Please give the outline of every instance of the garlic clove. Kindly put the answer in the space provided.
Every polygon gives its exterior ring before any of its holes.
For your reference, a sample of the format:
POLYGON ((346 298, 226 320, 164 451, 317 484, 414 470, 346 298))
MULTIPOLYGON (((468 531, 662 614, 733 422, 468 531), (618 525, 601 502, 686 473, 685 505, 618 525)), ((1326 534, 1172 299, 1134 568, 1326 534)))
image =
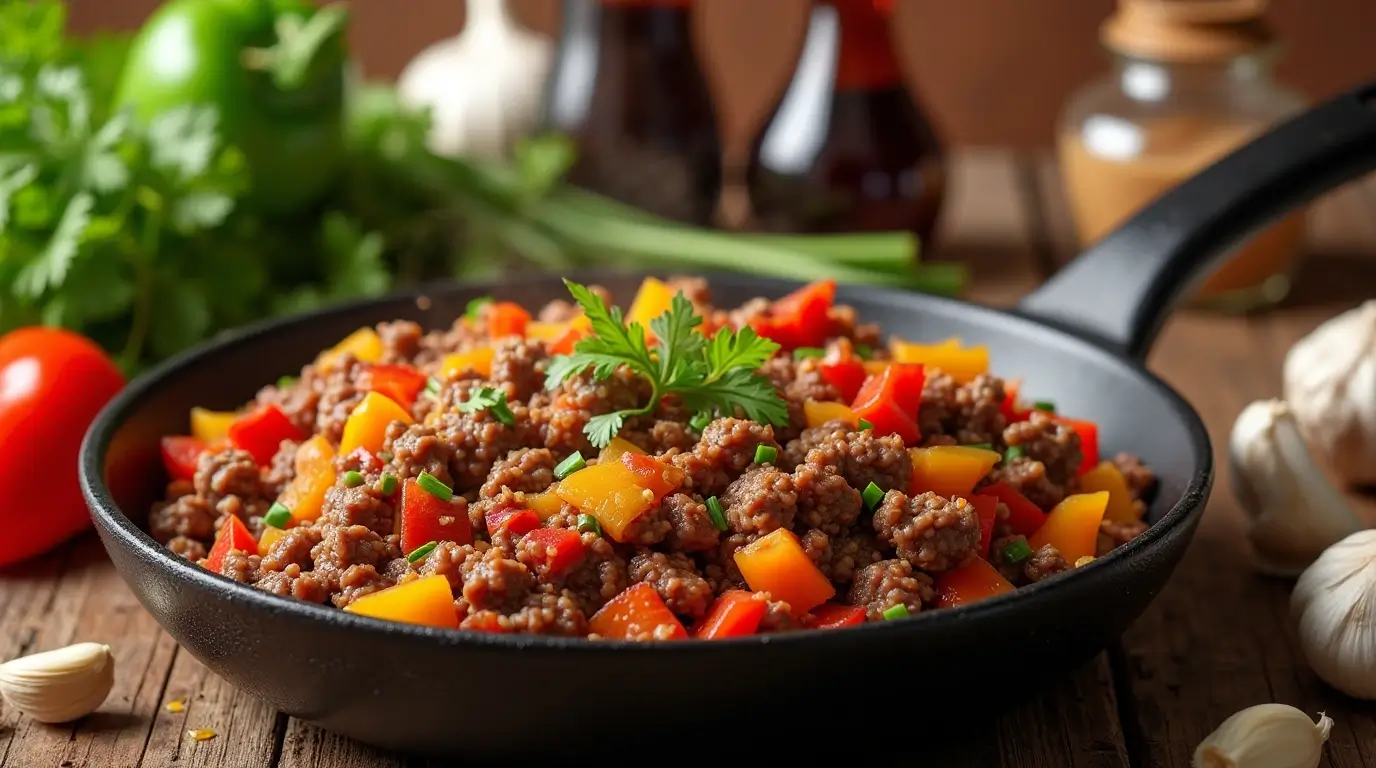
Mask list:
POLYGON ((1369 300, 1359 307, 1333 317, 1296 343, 1287 354, 1283 371, 1285 399, 1294 407, 1302 432, 1316 455, 1331 467, 1341 480, 1352 485, 1376 484, 1376 300, 1369 300))
POLYGON ((1356 698, 1376 701, 1376 566, 1376 530, 1364 530, 1353 534, 1328 549, 1300 576, 1291 595, 1291 615, 1296 622, 1298 639, 1306 660, 1317 675, 1334 688, 1356 698))
POLYGON ((1322 758, 1323 746, 1334 722, 1321 712, 1317 724, 1302 711, 1288 705, 1269 703, 1247 708, 1232 715, 1200 743, 1193 754, 1192 768, 1317 768, 1322 758))
POLYGON ((1291 406, 1279 400, 1262 400, 1248 405, 1238 417, 1230 437, 1230 463, 1234 493, 1248 518, 1247 534, 1258 570, 1280 576, 1296 576, 1333 543, 1364 527, 1349 506, 1346 497, 1333 485, 1310 454, 1291 406))
POLYGON ((0 697, 34 720, 45 723, 63 723, 78 719, 96 710, 105 700, 113 686, 114 659, 108 646, 96 643, 81 643, 30 655, 0 665, 0 697))

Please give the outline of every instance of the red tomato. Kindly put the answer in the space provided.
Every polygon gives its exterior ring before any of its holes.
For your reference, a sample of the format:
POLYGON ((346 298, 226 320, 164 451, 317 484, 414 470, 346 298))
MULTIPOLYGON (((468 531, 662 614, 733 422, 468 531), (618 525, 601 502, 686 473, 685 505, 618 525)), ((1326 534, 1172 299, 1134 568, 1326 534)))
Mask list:
POLYGON ((82 336, 65 330, 33 327, 14 330, 0 339, 0 452, 0 566, 35 556, 85 529, 91 521, 80 491, 77 476, 79 446, 89 425, 102 407, 124 386, 123 376, 101 349, 82 336))

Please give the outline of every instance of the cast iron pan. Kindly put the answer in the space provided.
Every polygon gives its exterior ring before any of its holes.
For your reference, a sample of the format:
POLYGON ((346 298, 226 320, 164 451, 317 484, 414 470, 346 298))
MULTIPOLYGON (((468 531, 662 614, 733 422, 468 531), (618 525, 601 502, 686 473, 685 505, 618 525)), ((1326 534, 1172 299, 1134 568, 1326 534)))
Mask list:
MULTIPOLYGON (((752 752, 777 755, 792 745, 813 754, 829 743, 860 759, 889 748, 909 756, 937 734, 940 713, 972 719, 1082 661, 1116 639, 1162 588, 1192 538, 1214 476, 1209 439, 1197 414, 1141 363, 1170 307, 1233 242, 1294 206, 1376 166, 1376 85, 1329 102, 1255 141, 1160 199, 1009 312, 934 297, 868 287, 840 289, 838 298, 890 332, 919 340, 958 336, 990 347, 997 374, 1023 377, 1024 393, 1054 399, 1066 412, 1098 422, 1106 455, 1125 450, 1141 456, 1161 478, 1146 534, 1084 568, 973 606, 839 631, 805 632, 725 641, 642 644, 470 633, 388 623, 257 591, 191 565, 160 547, 139 528, 162 486, 158 441, 163 434, 186 432, 189 407, 231 408, 251 398, 261 384, 293 371, 356 327, 402 317, 434 328, 449 325, 470 299, 487 293, 535 307, 566 294, 555 275, 477 285, 443 285, 415 294, 363 302, 248 328, 172 360, 133 383, 103 411, 84 440, 80 478, 99 533, 114 563, 147 609, 185 649, 226 680, 293 716, 381 747, 477 760, 542 756, 575 762, 597 756, 717 759, 752 752), (978 709, 951 707, 974 691, 978 709), (653 752, 629 751, 655 741, 653 752)), ((719 304, 732 305, 758 295, 779 296, 795 286, 783 281, 715 274, 711 288, 719 304)), ((626 302, 644 274, 599 272, 572 277, 601 282, 626 302)))

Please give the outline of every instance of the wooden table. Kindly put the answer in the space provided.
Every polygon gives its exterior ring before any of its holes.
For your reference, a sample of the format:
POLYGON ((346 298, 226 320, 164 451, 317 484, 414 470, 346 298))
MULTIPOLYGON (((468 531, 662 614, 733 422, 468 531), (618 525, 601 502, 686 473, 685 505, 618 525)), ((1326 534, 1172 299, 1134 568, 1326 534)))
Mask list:
MULTIPOLYGON (((1249 569, 1242 514, 1232 496, 1224 448, 1232 422, 1246 402, 1279 394, 1280 359, 1293 342, 1324 319, 1376 294, 1376 179, 1326 198, 1313 214, 1308 264, 1287 307, 1251 320, 1182 312, 1164 330, 1150 364, 1200 410, 1213 438, 1220 478, 1194 544, 1168 587, 1121 642, 1034 700, 988 723, 972 749, 942 755, 926 765, 1152 767, 1187 766, 1196 743, 1236 709, 1275 700, 1330 715, 1336 722, 1323 765, 1376 768, 1376 707, 1342 697, 1318 681, 1299 656, 1287 610, 1289 583, 1256 575, 1249 569)), ((115 573, 95 539, 88 536, 35 563, 0 573, 0 659, 85 640, 109 643, 118 659, 115 689, 98 713, 73 726, 47 727, 6 710, 0 713, 0 768, 168 766, 319 768, 430 765, 379 752, 286 716, 224 683, 185 652, 146 613, 115 573), (190 728, 211 728, 218 736, 199 743, 186 737, 190 728), (169 712, 166 703, 183 699, 184 712, 169 712)), ((984 151, 962 155, 956 163, 942 249, 973 264, 978 301, 1009 305, 1074 252, 1058 179, 1050 159, 984 151)), ((1363 513, 1376 520, 1376 503, 1353 498, 1363 513)))

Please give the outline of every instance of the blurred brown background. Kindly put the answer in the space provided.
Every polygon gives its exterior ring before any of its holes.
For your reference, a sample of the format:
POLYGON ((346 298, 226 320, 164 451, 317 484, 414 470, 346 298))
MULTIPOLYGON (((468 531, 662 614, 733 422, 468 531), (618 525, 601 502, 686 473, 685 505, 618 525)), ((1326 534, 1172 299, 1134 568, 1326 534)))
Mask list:
MULTIPOLYGON (((1069 90, 1106 69, 1109 61, 1097 44, 1097 26, 1113 9, 1113 0, 900 0, 896 26, 911 81, 950 144, 1007 145, 1022 148, 1050 146, 1056 114, 1069 90)), ((790 74, 807 14, 806 0, 701 0, 695 12, 699 46, 716 92, 729 158, 737 159, 790 74)), ((1282 0, 1273 4, 1270 14, 1286 45, 1278 77, 1316 99, 1376 77, 1376 0, 1282 0)), ((462 4, 454 0, 350 0, 356 19, 351 32, 354 47, 370 77, 395 77, 408 60, 425 45, 462 28, 462 4)), ((160 0, 69 0, 72 24, 79 31, 136 26, 160 0)), ((551 34, 558 29, 559 0, 514 0, 517 16, 533 27, 551 34)))

